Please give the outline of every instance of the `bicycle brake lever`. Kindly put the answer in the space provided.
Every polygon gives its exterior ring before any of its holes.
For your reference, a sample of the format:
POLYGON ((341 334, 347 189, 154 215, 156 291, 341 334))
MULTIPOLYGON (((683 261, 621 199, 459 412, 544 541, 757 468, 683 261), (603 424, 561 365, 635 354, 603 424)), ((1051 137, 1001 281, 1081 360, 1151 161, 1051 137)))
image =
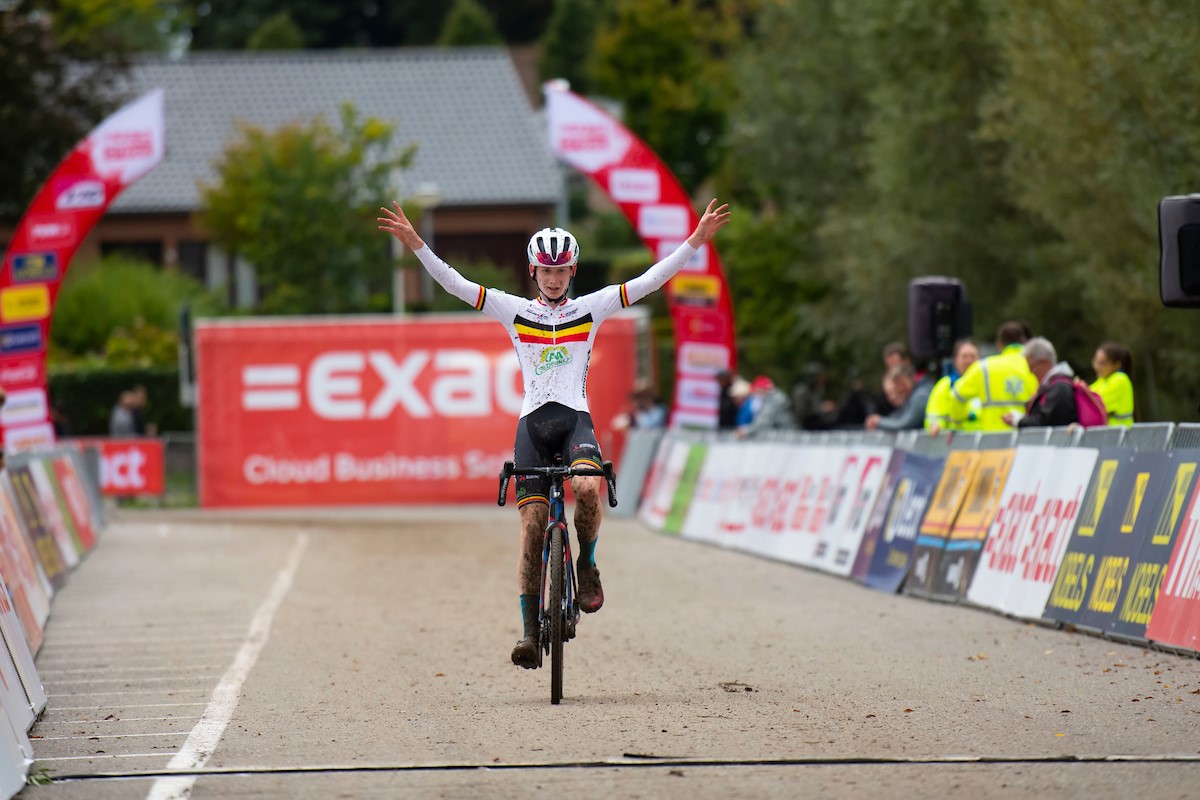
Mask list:
POLYGON ((603 470, 608 492, 608 499, 610 507, 616 507, 618 503, 616 492, 615 475, 611 461, 605 461, 603 464, 603 470))
POLYGON ((514 468, 514 462, 510 461, 506 461, 499 476, 499 485, 498 506, 505 506, 506 504, 508 486, 512 471, 514 468))

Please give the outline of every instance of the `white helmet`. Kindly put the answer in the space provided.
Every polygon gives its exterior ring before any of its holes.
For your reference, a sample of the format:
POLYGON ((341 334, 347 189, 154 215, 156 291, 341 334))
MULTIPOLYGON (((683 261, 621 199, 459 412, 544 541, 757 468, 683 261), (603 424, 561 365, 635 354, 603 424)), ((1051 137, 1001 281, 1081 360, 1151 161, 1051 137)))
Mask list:
POLYGON ((579 251, 577 241, 573 235, 564 229, 555 227, 542 229, 533 235, 529 241, 527 248, 528 263, 532 265, 557 266, 574 266, 578 263, 579 251))

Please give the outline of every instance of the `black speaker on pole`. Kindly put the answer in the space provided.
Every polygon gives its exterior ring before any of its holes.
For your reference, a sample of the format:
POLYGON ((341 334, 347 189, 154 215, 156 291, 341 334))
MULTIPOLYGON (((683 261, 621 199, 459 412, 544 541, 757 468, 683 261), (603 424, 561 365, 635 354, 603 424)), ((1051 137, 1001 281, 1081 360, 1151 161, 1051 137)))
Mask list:
POLYGON ((971 335, 972 325, 971 307, 967 301, 965 288, 959 279, 939 276, 926 276, 913 279, 909 284, 909 348, 916 365, 952 356, 954 341, 971 335))
POLYGON ((1160 264, 1160 297, 1163 304, 1169 307, 1191 308, 1200 307, 1200 194, 1166 197, 1159 202, 1160 264))

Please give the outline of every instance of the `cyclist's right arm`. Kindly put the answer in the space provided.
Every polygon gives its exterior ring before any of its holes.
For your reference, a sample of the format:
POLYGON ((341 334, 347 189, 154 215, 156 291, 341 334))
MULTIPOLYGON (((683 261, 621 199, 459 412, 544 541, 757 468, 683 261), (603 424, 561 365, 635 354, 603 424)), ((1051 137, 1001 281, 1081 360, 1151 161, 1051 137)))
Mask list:
POLYGON ((426 270, 447 292, 475 308, 498 318, 503 313, 499 307, 504 303, 486 303, 490 295, 497 300, 506 296, 503 292, 487 290, 480 285, 465 278, 436 255, 420 237, 398 203, 393 201, 393 209, 381 208, 382 216, 378 218, 379 229, 392 235, 407 247, 413 250, 426 270))
POLYGON ((428 246, 423 244, 420 248, 414 251, 418 259, 433 279, 449 293, 478 310, 483 310, 487 291, 484 287, 464 277, 434 253, 428 246))

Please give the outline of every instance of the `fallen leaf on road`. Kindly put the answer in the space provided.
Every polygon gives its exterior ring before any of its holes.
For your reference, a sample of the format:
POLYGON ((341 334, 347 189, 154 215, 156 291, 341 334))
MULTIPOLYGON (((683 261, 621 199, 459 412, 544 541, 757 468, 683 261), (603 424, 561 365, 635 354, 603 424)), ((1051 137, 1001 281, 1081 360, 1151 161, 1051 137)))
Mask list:
POLYGON ((974 661, 987 660, 989 656, 981 653, 966 657, 968 661, 974 661))
POLYGON ((904 711, 904 713, 911 713, 915 710, 911 708, 906 708, 902 711, 904 711))

